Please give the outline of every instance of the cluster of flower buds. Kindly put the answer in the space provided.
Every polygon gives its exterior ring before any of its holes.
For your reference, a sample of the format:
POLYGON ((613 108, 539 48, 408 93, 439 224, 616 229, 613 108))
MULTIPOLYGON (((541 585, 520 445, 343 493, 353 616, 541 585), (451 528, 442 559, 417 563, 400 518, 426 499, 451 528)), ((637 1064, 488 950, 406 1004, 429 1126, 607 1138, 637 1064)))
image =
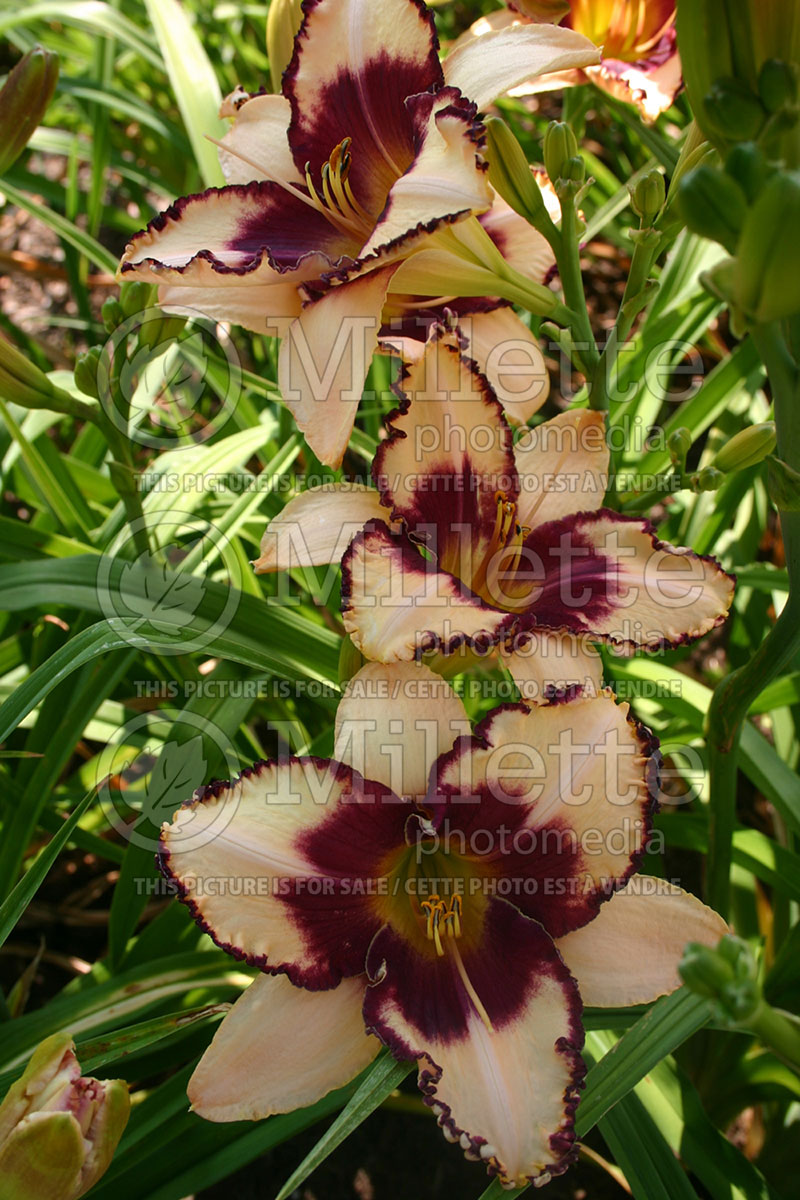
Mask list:
POLYGON ((39 1044, 21 1078, 11 1086, 0 1107, 0 1189, 3 1200, 75 1200, 85 1194, 107 1169, 128 1120, 130 1105, 127 1084, 120 1080, 101 1081, 82 1076, 70 1035, 58 1032, 39 1044))
POLYGON ((800 171, 775 169, 754 143, 737 147, 728 157, 723 171, 705 164, 688 173, 679 184, 679 206, 688 226, 695 232, 719 242, 731 254, 703 277, 709 290, 730 305, 735 333, 741 335, 748 326, 791 317, 800 311, 800 171))
POLYGON ((711 1001, 717 1018, 721 1023, 734 1026, 746 1023, 756 1012, 762 1002, 756 960, 747 943, 734 935, 724 935, 715 948, 693 942, 687 945, 679 970, 683 983, 693 992, 711 1001))
POLYGON ((791 5, 781 0, 740 0, 732 5, 728 0, 679 0, 677 26, 684 79, 696 119, 709 140, 723 153, 739 142, 758 140, 793 165, 797 165, 798 130, 798 69, 800 45, 791 5))
POLYGON ((688 943, 678 969, 685 986, 691 991, 709 1001, 716 1021, 723 1026, 745 1030, 751 1033, 795 1071, 800 1067, 800 1020, 794 1014, 773 1007, 764 996, 758 964, 750 947, 742 938, 726 933, 715 948, 695 942, 688 943))
POLYGON ((0 175, 9 169, 20 155, 40 122, 52 98, 58 78, 58 57, 37 45, 23 57, 10 72, 0 92, 0 175))

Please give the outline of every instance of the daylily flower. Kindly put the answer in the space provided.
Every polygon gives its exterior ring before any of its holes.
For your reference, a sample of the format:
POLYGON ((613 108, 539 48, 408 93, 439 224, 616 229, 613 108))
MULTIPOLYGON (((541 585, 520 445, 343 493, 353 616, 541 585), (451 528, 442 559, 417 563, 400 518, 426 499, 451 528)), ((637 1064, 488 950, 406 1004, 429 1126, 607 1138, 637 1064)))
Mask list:
POLYGON ((654 120, 671 106, 682 83, 680 59, 676 47, 675 22, 676 0, 575 0, 564 4, 537 0, 506 0, 509 8, 481 17, 455 45, 458 49, 472 38, 514 27, 558 21, 587 37, 603 50, 602 63, 539 80, 531 80, 510 90, 515 95, 524 95, 591 82, 623 100, 636 104, 646 119, 654 120))
MULTIPOLYGON (((303 21, 280 96, 233 93, 221 110, 235 122, 219 147, 229 186, 179 200, 132 240, 121 261, 121 277, 161 282, 161 304, 195 310, 263 332, 284 334, 278 376, 285 400, 318 458, 337 466, 345 450, 369 364, 383 322, 413 306, 439 307, 454 296, 478 297, 477 311, 486 307, 485 296, 556 306, 553 293, 511 267, 476 218, 491 208, 493 198, 481 154, 485 134, 476 114, 496 96, 531 76, 600 61, 596 46, 574 31, 553 27, 506 31, 451 55, 442 69, 432 17, 418 0, 305 0, 303 21)), ((516 320, 515 337, 532 343, 528 328, 516 320)))
POLYGON ((129 1116, 130 1106, 127 1083, 120 1080, 98 1080, 82 1076, 71 1036, 59 1032, 40 1042, 20 1079, 13 1083, 0 1106, 0 1194, 4 1200, 76 1200, 90 1190, 108 1168, 129 1116))
POLYGON ((263 971, 228 1013, 187 1088, 194 1111, 213 1121, 255 1119, 305 1106, 359 1074, 384 1043, 400 1059, 417 1059, 419 1086, 446 1136, 508 1184, 542 1183, 565 1170, 574 1155, 574 1113, 583 1076, 581 1003, 623 1005, 652 999, 678 986, 677 963, 688 938, 713 946, 727 929, 719 917, 682 890, 632 873, 645 847, 656 764, 655 744, 610 695, 531 711, 521 704, 496 709, 471 736, 454 737, 468 728, 466 713, 447 683, 420 666, 368 664, 351 682, 337 713, 335 759, 290 758, 256 765, 231 784, 213 784, 182 808, 162 831, 161 864, 195 917, 220 946, 263 971), (183 832, 211 820, 218 829, 220 813, 228 818, 223 835, 182 851, 183 832))
POLYGON ((453 335, 435 328, 421 359, 407 369, 398 410, 389 417, 390 437, 380 445, 373 466, 374 490, 343 485, 300 493, 267 528, 255 569, 260 573, 292 566, 342 561, 343 622, 353 641, 366 657, 380 661, 409 660, 431 651, 447 655, 467 645, 483 655, 498 646, 525 699, 543 699, 579 685, 589 692, 601 687, 600 660, 593 642, 607 642, 627 651, 675 645, 701 636, 724 620, 732 599, 733 581, 714 560, 659 542, 649 522, 602 509, 609 459, 602 413, 573 409, 523 434, 517 443, 486 380, 461 353, 453 335))

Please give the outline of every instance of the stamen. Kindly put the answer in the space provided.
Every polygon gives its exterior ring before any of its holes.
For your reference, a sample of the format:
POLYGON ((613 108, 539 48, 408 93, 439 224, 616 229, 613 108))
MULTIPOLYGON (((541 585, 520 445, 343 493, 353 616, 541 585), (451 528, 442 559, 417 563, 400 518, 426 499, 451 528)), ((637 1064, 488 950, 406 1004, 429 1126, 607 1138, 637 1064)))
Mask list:
POLYGON ((497 506, 494 528, 484 557, 473 577, 471 588, 479 594, 487 595, 496 584, 503 558, 502 552, 507 548, 515 550, 514 562, 518 562, 521 551, 521 528, 515 524, 517 504, 498 491, 494 494, 497 506))
POLYGON ((433 921, 433 938, 438 956, 444 956, 444 948, 443 948, 439 931, 439 921, 442 909, 437 908, 434 914, 433 921))
POLYGON ((461 935, 462 929, 461 923, 462 903, 461 897, 457 895, 451 897, 449 903, 435 894, 429 900, 425 900, 420 903, 420 908, 427 913, 426 928, 426 938, 435 942, 437 956, 443 956, 445 952, 442 940, 441 929, 443 925, 445 937, 457 938, 461 935))

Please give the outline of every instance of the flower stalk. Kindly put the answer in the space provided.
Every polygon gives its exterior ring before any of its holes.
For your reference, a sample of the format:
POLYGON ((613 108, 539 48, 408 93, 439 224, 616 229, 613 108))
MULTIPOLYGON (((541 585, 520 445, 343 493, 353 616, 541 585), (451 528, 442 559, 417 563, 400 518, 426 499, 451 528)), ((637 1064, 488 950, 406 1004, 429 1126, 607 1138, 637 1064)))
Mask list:
MULTIPOLYGON (((712 696, 707 722, 710 779, 709 848, 706 888, 708 900, 723 916, 727 915, 730 902, 730 876, 733 832, 736 818, 736 795, 738 755, 742 726, 752 702, 777 674, 789 664, 800 646, 800 511, 779 510, 789 578, 789 594, 786 604, 774 626, 748 663, 729 674, 719 683, 712 696)), ((778 455, 791 469, 800 470, 800 369, 784 337, 779 322, 753 327, 752 336, 766 368, 773 396, 778 455)))

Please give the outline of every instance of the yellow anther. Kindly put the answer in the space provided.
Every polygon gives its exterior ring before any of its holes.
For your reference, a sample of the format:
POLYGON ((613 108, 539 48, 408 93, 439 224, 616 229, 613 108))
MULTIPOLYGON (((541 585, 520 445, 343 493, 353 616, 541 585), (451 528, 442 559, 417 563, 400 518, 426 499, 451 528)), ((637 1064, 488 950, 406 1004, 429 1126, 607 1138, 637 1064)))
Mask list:
POLYGON ((349 148, 352 143, 351 138, 346 138, 332 150, 327 162, 321 167, 321 195, 313 181, 310 163, 305 164, 305 181, 311 202, 316 209, 340 230, 361 237, 371 229, 373 223, 372 219, 355 198, 347 179, 352 161, 349 148))

